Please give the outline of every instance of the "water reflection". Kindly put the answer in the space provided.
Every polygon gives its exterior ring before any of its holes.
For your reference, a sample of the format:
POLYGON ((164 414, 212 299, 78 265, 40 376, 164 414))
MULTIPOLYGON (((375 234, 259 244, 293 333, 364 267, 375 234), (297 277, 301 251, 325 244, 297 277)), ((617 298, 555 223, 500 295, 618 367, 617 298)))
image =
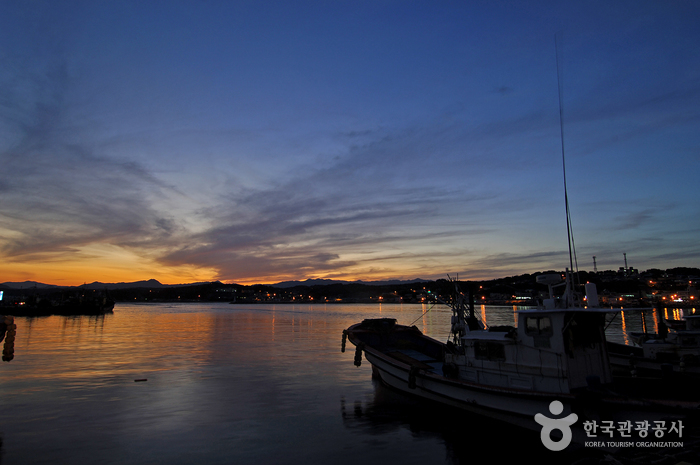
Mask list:
MULTIPOLYGON (((600 458, 599 452, 573 446, 563 453, 552 453, 542 446, 538 432, 525 430, 506 423, 491 419, 487 416, 473 414, 417 399, 385 386, 378 379, 373 379, 373 395, 363 400, 348 401, 342 397, 340 401, 340 411, 345 427, 360 434, 375 437, 375 443, 389 443, 402 432, 410 434, 414 441, 438 441, 444 449, 444 463, 452 465, 511 461, 522 464, 524 455, 535 459, 538 464, 553 464, 582 463, 583 457, 600 458)), ((422 459, 414 455, 407 460, 414 463, 421 463, 422 459)), ((390 463, 404 463, 398 454, 390 463)))
POLYGON ((621 318, 621 326, 623 337, 623 341, 626 345, 630 345, 631 341, 628 335, 628 327, 626 317, 626 313, 624 312, 620 312, 621 318))
POLYGON ((2 356, 2 361, 9 362, 14 358, 14 343, 16 335, 16 325, 12 316, 4 316, 2 321, 0 323, 0 342, 4 341, 2 356))
MULTIPOLYGON (((366 317, 386 316, 396 318, 402 324, 420 321, 419 327, 423 333, 439 340, 448 340, 451 311, 446 306, 383 304, 350 306, 304 306, 280 305, 251 312, 238 307, 224 307, 228 312, 195 312, 196 306, 180 306, 164 312, 165 306, 122 306, 117 314, 72 317, 58 316, 19 318, 12 324, 5 324, 3 354, 5 360, 12 360, 17 352, 22 354, 24 363, 36 363, 41 359, 51 374, 88 368, 90 374, 140 372, 179 367, 188 362, 198 363, 236 356, 229 351, 227 338, 233 337, 241 343, 256 346, 273 346, 289 335, 292 342, 321 335, 328 330, 332 320, 343 315, 345 327, 366 317)), ((610 339, 630 344, 629 333, 645 331, 655 332, 660 321, 669 316, 678 320, 695 310, 664 308, 651 311, 622 310, 617 317, 610 316, 607 334, 610 339)), ((517 325, 516 311, 523 307, 481 305, 479 311, 487 326, 517 325)), ((260 354, 249 350, 244 356, 249 362, 260 354)))
POLYGON ((18 318, 15 362, 3 366, 0 387, 4 399, 13 402, 0 419, 0 431, 4 436, 3 464, 54 463, 62 457, 70 457, 70 463, 198 463, 297 463, 301 454, 309 465, 332 462, 349 439, 337 417, 338 395, 360 395, 368 389, 370 367, 355 368, 339 350, 341 330, 360 319, 373 314, 375 308, 271 306, 187 305, 119 305, 114 314, 99 318, 77 317, 18 318))
POLYGON ((610 316, 607 317, 608 325, 606 332, 608 339, 614 342, 622 342, 628 345, 635 345, 630 337, 631 333, 651 333, 658 334, 660 330, 661 325, 666 326, 666 320, 682 320, 685 316, 694 314, 695 309, 681 308, 656 307, 649 309, 621 309, 616 312, 612 310, 610 316))
MULTIPOLYGON (((451 310, 447 307, 416 304, 319 305, 131 304, 116 306, 114 313, 100 316, 16 318, 13 344, 7 330, 2 345, 13 362, 0 365, 0 391, 6 407, 0 420, 3 465, 65 461, 73 463, 303 463, 310 465, 333 463, 398 463, 464 463, 476 450, 494 449, 494 460, 506 453, 517 459, 520 453, 543 453, 540 440, 490 421, 418 403, 371 382, 371 365, 353 366, 352 353, 340 353, 342 330, 364 318, 395 317, 402 325, 414 322, 425 334, 445 342, 449 332, 451 310)), ((514 308, 483 306, 480 311, 488 325, 514 325, 514 308)), ((640 315, 628 311, 608 328, 611 333, 640 330, 640 315)))

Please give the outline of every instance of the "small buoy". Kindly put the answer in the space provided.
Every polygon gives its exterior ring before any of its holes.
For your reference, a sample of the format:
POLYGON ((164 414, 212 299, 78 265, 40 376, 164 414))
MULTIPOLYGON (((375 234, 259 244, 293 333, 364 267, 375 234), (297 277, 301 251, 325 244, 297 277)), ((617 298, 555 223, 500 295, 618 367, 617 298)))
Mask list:
POLYGON ((135 379, 134 382, 145 382, 148 380, 145 378, 141 379, 135 379))
POLYGON ((354 365, 358 367, 361 366, 362 356, 362 351, 364 347, 364 343, 360 343, 356 346, 356 350, 354 360, 354 365))
POLYGON ((362 355, 362 349, 358 346, 356 349, 354 360, 354 365, 359 367, 360 365, 361 367, 362 355))

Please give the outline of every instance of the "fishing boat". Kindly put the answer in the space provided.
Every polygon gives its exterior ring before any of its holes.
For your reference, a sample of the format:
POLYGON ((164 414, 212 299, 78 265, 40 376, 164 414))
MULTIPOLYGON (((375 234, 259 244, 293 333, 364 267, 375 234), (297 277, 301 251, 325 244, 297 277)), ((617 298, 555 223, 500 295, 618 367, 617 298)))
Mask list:
POLYGON ((488 327, 475 316, 472 292, 466 296, 457 289, 450 305, 452 312, 450 339, 444 343, 424 335, 414 326, 399 325, 394 319, 367 319, 348 328, 342 335, 356 347, 355 364, 360 366, 363 355, 372 366, 373 374, 388 386, 429 400, 515 422, 522 420, 534 428, 532 418, 538 413, 547 412, 551 403, 556 400, 562 403, 564 414, 574 412, 581 418, 635 418, 642 412, 648 417, 650 411, 665 415, 698 409, 700 402, 671 398, 645 397, 644 384, 615 382, 609 361, 604 330, 608 310, 574 306, 569 284, 562 298, 551 297, 542 308, 517 311, 517 327, 505 326, 488 327))
POLYGON ((574 284, 574 247, 566 182, 561 97, 559 88, 562 156, 569 262, 564 278, 559 274, 538 275, 537 282, 548 286, 549 296, 535 309, 517 311, 517 326, 488 327, 475 316, 473 292, 462 293, 454 279, 454 295, 448 304, 452 310, 450 338, 443 343, 421 333, 416 327, 401 325, 394 319, 366 319, 343 330, 343 351, 347 339, 355 346, 355 365, 361 365, 363 354, 372 367, 373 374, 388 386, 429 400, 480 413, 535 429, 540 427, 536 415, 574 415, 580 419, 612 421, 654 420, 698 411, 700 404, 696 397, 689 399, 670 396, 658 389, 658 383, 640 382, 632 377, 614 378, 605 333, 607 310, 597 308, 597 293, 593 283, 585 284, 585 300, 579 284, 574 284))
POLYGON ((656 333, 646 332, 630 332, 630 338, 634 345, 629 345, 612 342, 608 342, 608 350, 611 363, 618 372, 628 372, 633 375, 642 375, 658 377, 669 377, 699 379, 700 375, 700 315, 687 315, 680 320, 660 320, 656 333))
MULTIPOLYGON (((698 399, 665 395, 667 390, 660 390, 657 382, 642 382, 632 377, 613 377, 605 334, 607 310, 597 308, 597 294, 594 283, 586 283, 585 300, 574 280, 574 248, 570 220, 562 128, 562 155, 569 263, 564 280, 560 274, 540 275, 537 280, 548 287, 549 295, 537 309, 517 311, 517 326, 488 327, 474 315, 474 292, 462 293, 454 279, 455 292, 449 304, 452 310, 450 338, 444 343, 424 335, 414 326, 399 325, 395 319, 367 319, 343 331, 343 351, 346 339, 355 345, 355 365, 361 365, 363 354, 372 366, 373 374, 388 386, 423 398, 498 418, 530 428, 537 428, 536 414, 575 415, 580 419, 633 421, 641 416, 647 421, 666 417, 674 412, 697 412, 700 407, 698 399)), ((560 125, 561 121, 561 95, 560 91, 560 125)))
POLYGON ((665 351, 653 348, 654 343, 662 343, 667 345, 666 347, 679 356, 687 354, 697 356, 700 345, 700 315, 686 315, 681 320, 673 319, 666 319, 659 322, 656 333, 646 332, 631 332, 630 336, 633 342, 639 346, 644 347, 646 343, 651 343, 649 349, 645 351, 645 356, 655 357, 665 351))

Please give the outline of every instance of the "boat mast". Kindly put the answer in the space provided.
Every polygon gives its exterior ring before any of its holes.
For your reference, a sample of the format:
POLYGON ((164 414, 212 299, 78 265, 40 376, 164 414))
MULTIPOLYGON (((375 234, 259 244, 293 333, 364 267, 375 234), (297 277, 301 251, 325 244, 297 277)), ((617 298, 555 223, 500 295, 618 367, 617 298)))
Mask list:
POLYGON ((483 330, 486 326, 477 317, 475 313, 475 303, 473 287, 469 284, 466 298, 459 286, 458 279, 447 276, 453 285, 453 295, 451 303, 442 302, 450 306, 453 312, 451 330, 452 341, 457 347, 462 345, 461 339, 468 331, 483 330))
POLYGON ((559 58, 559 43, 555 34, 555 48, 557 71, 558 93, 560 132, 562 161, 564 192, 566 218, 569 259, 570 263, 566 278, 567 284, 566 299, 568 299, 567 306, 573 305, 573 289, 574 283, 572 282, 570 274, 575 274, 578 281, 578 271, 577 260, 575 260, 575 247, 571 222, 566 173, 564 133, 563 118, 563 108, 561 68, 561 64, 559 58), (574 269, 574 263, 576 263, 576 267, 574 269))

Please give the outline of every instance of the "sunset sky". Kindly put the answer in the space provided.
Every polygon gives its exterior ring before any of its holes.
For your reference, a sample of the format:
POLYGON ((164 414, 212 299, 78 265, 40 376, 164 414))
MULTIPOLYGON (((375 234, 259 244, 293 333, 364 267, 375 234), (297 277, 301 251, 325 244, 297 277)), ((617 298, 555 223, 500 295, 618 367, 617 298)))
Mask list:
POLYGON ((155 279, 168 284, 215 280, 248 284, 312 278, 347 279, 434 279, 458 274, 463 279, 492 278, 551 269, 562 270, 568 265, 556 64, 555 35, 559 34, 567 181, 579 268, 592 271, 594 255, 599 269, 618 269, 626 252, 629 265, 641 269, 700 265, 700 3, 696 1, 412 1, 408 0, 244 1, 44 1, 0 2, 0 282, 32 280, 63 285, 155 279))

